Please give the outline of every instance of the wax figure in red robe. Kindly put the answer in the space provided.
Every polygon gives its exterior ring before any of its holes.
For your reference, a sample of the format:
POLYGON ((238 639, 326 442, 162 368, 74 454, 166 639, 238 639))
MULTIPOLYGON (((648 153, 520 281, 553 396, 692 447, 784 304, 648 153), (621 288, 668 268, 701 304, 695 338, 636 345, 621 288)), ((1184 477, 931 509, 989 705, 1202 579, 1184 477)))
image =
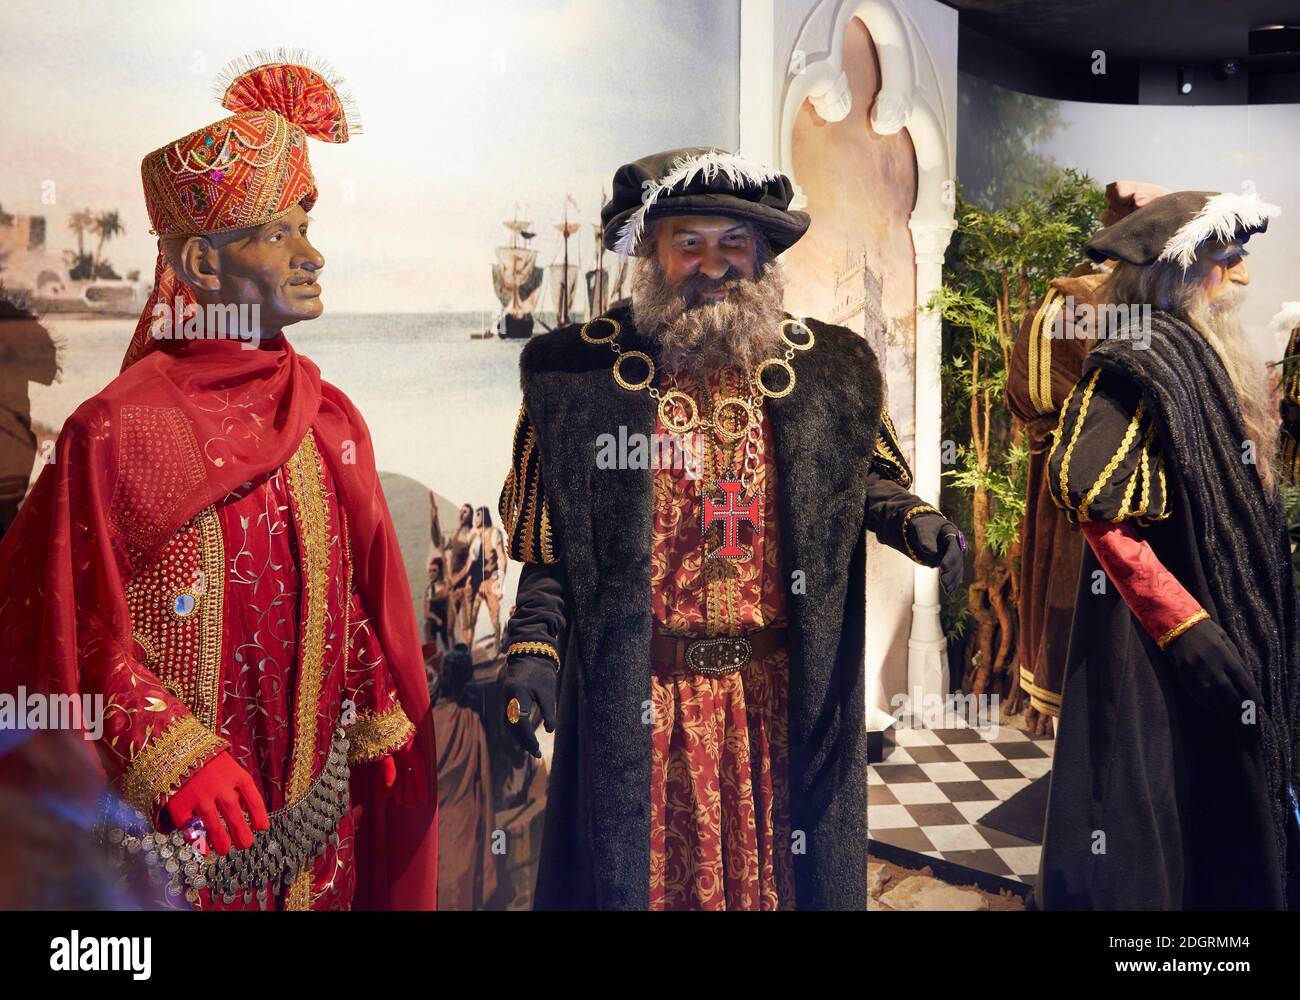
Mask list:
POLYGON ((237 71, 224 91, 223 105, 235 114, 157 150, 142 162, 147 207, 160 244, 155 292, 137 327, 119 376, 69 417, 57 443, 56 459, 43 473, 0 550, 0 666, 4 689, 103 695, 103 733, 94 744, 107 779, 136 814, 108 805, 103 837, 172 903, 200 908, 433 908, 436 901, 436 786, 429 698, 409 588, 365 424, 349 400, 285 340, 281 327, 320 315, 320 255, 307 239, 307 213, 317 198, 305 137, 343 143, 354 129, 325 70, 279 61, 237 71), (257 304, 261 314, 237 335, 218 338, 209 305, 257 304), (184 338, 191 305, 205 339, 184 338))

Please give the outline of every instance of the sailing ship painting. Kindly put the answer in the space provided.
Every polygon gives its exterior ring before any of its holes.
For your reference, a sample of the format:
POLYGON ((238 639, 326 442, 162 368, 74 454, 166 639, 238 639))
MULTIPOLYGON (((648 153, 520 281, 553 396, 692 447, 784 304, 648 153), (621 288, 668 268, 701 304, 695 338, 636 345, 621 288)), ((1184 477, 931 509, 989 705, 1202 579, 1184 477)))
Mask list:
MULTIPOLYGON (((605 262, 605 253, 602 224, 593 224, 595 247, 595 266, 586 272, 586 283, 589 313, 593 318, 604 314, 608 308, 624 297, 623 287, 626 280, 627 258, 619 257, 612 276, 605 262)), ((602 191, 602 209, 606 200, 602 191)))
POLYGON ((547 268, 538 264, 538 250, 531 245, 537 234, 531 229, 532 223, 521 218, 517 206, 513 218, 503 223, 511 233, 508 244, 496 248, 497 261, 492 266, 493 287, 502 308, 494 323, 481 334, 472 334, 473 339, 491 339, 493 331, 498 338, 521 339, 532 337, 536 323, 547 330, 553 328, 538 313, 544 277, 548 278, 555 327, 601 315, 612 305, 623 298, 628 262, 621 257, 613 268, 606 266, 601 225, 593 225, 595 241, 595 265, 584 272, 576 242, 571 249, 571 239, 582 230, 582 223, 570 218, 569 207, 578 207, 571 196, 566 196, 561 222, 554 224, 560 238, 553 261, 547 268), (586 316, 579 301, 579 283, 585 278, 586 316))
POLYGON ((560 262, 551 264, 552 291, 555 303, 555 326, 560 327, 580 318, 576 313, 575 303, 580 267, 577 263, 570 263, 569 240, 581 228, 579 223, 569 221, 568 208, 573 199, 566 196, 563 219, 556 227, 561 235, 562 245, 562 257, 560 262))
POLYGON ((503 309, 496 323, 498 337, 513 339, 526 338, 532 335, 534 323, 533 312, 537 303, 543 278, 543 270, 536 265, 537 251, 529 245, 535 234, 528 229, 532 223, 519 219, 517 210, 514 218, 503 223, 511 233, 508 245, 496 247, 497 262, 492 266, 493 287, 503 309))

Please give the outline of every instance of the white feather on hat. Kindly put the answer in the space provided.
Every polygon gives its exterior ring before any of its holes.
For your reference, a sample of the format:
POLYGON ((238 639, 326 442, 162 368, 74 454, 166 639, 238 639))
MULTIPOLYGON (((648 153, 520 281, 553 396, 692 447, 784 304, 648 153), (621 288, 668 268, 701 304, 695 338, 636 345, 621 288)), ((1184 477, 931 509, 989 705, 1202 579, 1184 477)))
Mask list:
POLYGON ((1227 242, 1240 230, 1257 228, 1267 219, 1281 214, 1280 207, 1262 201, 1255 191, 1246 193, 1226 192, 1209 198, 1199 213, 1178 229, 1168 241, 1157 259, 1162 261, 1175 260, 1186 270, 1195 260, 1198 247, 1211 238, 1227 242))
POLYGON ((743 184, 759 187, 781 176, 779 172, 744 159, 738 155, 722 150, 713 150, 701 154, 679 157, 661 179, 647 187, 643 193, 641 207, 620 226, 615 249, 624 258, 634 251, 643 233, 648 213, 660 196, 678 185, 686 186, 701 176, 706 183, 721 174, 726 176, 734 188, 743 184))
POLYGON ((1280 311, 1274 315, 1269 324, 1269 333, 1279 339, 1289 336, 1300 324, 1300 301, 1282 302, 1280 311))

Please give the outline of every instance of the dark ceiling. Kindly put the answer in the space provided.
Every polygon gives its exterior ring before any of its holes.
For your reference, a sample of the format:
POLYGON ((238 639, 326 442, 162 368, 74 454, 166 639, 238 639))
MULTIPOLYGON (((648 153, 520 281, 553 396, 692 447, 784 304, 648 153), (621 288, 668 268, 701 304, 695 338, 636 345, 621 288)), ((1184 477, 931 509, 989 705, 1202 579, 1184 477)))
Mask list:
MULTIPOLYGON (((964 71, 993 76, 1007 73, 1010 86, 1022 68, 1030 86, 1017 89, 1057 91, 1047 95, 1087 100, 1125 100, 1146 102, 1139 89, 1154 90, 1149 81, 1161 66, 1203 63, 1207 69, 1228 59, 1244 59, 1245 74, 1230 87, 1220 87, 1219 99, 1225 103, 1276 99, 1279 80, 1273 80, 1274 96, 1260 98, 1257 82, 1266 76, 1291 75, 1300 67, 1300 57, 1250 57, 1250 31, 1277 23, 1300 28, 1300 0, 945 0, 941 1, 960 12, 960 49, 964 71), (1089 70, 1095 50, 1105 51, 1110 79, 1104 88, 1089 70), (1250 81, 1248 95, 1246 76, 1258 78, 1250 81)), ((1203 101, 1214 89, 1207 73, 1201 75, 1198 96, 1203 101)))

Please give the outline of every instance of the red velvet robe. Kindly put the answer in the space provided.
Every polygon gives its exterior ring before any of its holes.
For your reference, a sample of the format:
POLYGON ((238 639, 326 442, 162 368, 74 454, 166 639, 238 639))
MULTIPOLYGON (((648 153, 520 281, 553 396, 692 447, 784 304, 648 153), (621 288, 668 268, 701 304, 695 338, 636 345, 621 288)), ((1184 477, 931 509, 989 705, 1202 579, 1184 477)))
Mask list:
POLYGON ((291 908, 347 906, 355 893, 358 907, 432 908, 436 900, 436 785, 431 718, 420 645, 399 548, 378 481, 366 426, 343 394, 320 380, 319 370, 281 338, 252 351, 233 341, 169 342, 134 364, 69 418, 46 468, 0 549, 0 629, 9 641, 0 656, 0 689, 103 694, 106 708, 98 756, 106 775, 128 802, 157 819, 169 796, 202 764, 226 747, 254 777, 271 812, 304 796, 322 769, 337 722, 351 722, 351 813, 340 823, 340 844, 317 858, 312 879, 300 876, 279 900, 291 908), (430 779, 428 807, 402 808, 389 801, 373 767, 362 767, 403 743, 413 730, 430 779))

